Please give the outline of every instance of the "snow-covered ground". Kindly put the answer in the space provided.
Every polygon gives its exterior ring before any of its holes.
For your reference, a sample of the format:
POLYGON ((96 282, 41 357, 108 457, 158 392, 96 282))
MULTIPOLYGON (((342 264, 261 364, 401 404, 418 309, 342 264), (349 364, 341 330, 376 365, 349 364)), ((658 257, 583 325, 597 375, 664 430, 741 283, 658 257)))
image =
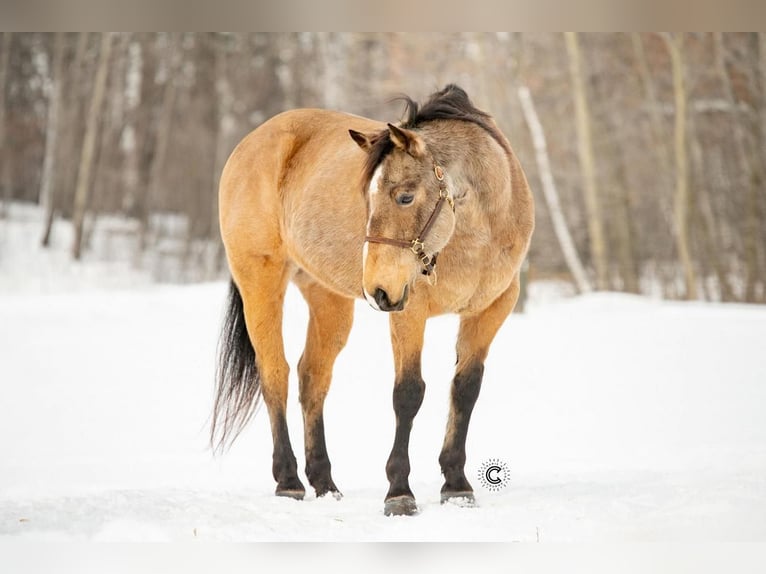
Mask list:
MULTIPOLYGON (((672 303, 609 293, 570 298, 537 297, 524 315, 513 315, 501 330, 491 351, 469 435, 467 470, 477 492, 477 509, 439 504, 440 473, 437 459, 445 425, 457 319, 445 316, 429 322, 423 361, 427 391, 411 439, 412 485, 422 511, 417 517, 386 518, 381 512, 387 485, 384 468, 394 434, 391 395, 393 371, 386 316, 359 302, 350 342, 339 358, 325 412, 326 432, 334 477, 345 498, 296 501, 274 498, 270 471, 271 439, 264 409, 228 453, 215 459, 207 449, 207 418, 211 408, 215 349, 227 285, 155 286, 144 280, 129 281, 130 290, 92 279, 105 273, 84 265, 68 272, 60 290, 52 273, 24 290, 24 274, 40 278, 40 269, 11 274, 14 284, 0 282, 0 539, 91 540, 257 540, 728 541, 766 541, 766 307, 672 303), (490 457, 503 460, 510 469, 510 483, 499 493, 483 489, 475 474, 490 457)), ((287 297, 284 331, 288 358, 294 367, 302 349, 308 311, 293 287, 287 297)), ((301 420, 295 373, 291 374, 288 418, 293 446, 303 467, 301 420)))

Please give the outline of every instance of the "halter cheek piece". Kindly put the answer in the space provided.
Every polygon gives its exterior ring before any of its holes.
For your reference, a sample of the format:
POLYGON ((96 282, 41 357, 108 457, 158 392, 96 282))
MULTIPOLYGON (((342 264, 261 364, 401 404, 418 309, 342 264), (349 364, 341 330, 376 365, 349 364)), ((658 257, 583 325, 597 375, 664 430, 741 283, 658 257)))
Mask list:
POLYGON ((426 254, 424 243, 436 220, 443 207, 445 201, 449 204, 454 214, 455 208, 454 199, 449 193, 446 186, 443 169, 434 163, 434 173, 440 184, 439 189, 439 197, 431 214, 425 225, 417 237, 409 241, 378 237, 366 236, 365 242, 384 244, 410 249, 416 256, 420 260, 423 267, 422 273, 428 277, 434 272, 436 264, 437 252, 430 256, 426 254))

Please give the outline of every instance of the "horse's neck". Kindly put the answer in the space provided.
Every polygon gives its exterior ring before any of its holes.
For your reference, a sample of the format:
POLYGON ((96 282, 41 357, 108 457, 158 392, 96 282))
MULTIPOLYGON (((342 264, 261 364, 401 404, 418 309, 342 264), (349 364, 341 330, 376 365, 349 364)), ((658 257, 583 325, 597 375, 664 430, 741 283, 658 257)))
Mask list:
POLYGON ((511 191, 511 159, 490 134, 480 127, 464 122, 455 122, 463 125, 455 127, 460 131, 451 134, 443 129, 432 133, 429 143, 451 179, 453 195, 456 201, 456 219, 455 240, 474 240, 479 243, 496 240, 503 229, 508 229, 513 199, 511 191))

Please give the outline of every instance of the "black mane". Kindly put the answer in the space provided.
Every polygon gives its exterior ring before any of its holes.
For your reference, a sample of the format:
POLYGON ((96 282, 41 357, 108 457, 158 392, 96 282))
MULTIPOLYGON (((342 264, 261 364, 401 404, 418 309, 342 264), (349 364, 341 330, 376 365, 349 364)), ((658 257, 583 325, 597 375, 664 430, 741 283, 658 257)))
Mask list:
MULTIPOLYGON (((401 122, 400 127, 407 129, 417 128, 428 122, 436 120, 456 120, 470 122, 486 130, 506 152, 510 153, 507 142, 494 125, 491 116, 485 112, 475 107, 464 90, 455 84, 448 84, 443 89, 432 94, 422 106, 408 96, 404 95, 395 99, 405 102, 405 119, 401 122)), ((383 160, 393 149, 394 145, 389 136, 389 130, 384 130, 374 137, 365 165, 363 180, 367 186, 377 168, 383 160)))

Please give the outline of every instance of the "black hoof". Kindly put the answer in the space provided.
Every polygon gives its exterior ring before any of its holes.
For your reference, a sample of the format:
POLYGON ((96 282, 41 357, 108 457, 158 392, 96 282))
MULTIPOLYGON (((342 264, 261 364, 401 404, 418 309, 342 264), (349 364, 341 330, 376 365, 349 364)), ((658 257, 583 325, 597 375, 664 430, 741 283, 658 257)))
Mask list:
POLYGON ((305 495, 305 488, 302 482, 295 476, 290 477, 281 479, 283 480, 278 480, 275 493, 278 496, 292 498, 298 500, 302 500, 305 495))
POLYGON ((284 497, 291 498, 297 500, 303 500, 305 493, 305 489, 290 488, 292 489, 276 489, 276 496, 280 497, 284 497))
POLYGON ((385 500, 384 513, 387 516, 412 516, 418 514, 418 509, 414 497, 407 495, 401 495, 385 500))
POLYGON ((441 493, 441 504, 448 503, 455 504, 462 507, 472 507, 476 506, 474 494, 472 491, 446 491, 441 493))

